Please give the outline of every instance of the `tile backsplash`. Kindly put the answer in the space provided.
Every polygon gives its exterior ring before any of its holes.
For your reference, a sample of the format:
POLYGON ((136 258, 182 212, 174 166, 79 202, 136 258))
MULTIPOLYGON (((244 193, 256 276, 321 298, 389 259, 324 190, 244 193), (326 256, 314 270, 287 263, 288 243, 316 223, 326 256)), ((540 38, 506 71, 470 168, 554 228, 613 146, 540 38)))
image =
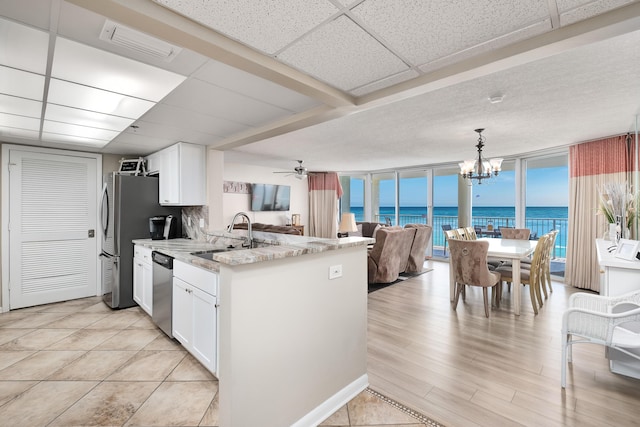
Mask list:
POLYGON ((208 230, 208 206, 190 206, 182 208, 182 220, 183 234, 190 239, 204 241, 208 239, 203 230, 208 230), (204 227, 200 227, 200 221, 204 219, 204 227))

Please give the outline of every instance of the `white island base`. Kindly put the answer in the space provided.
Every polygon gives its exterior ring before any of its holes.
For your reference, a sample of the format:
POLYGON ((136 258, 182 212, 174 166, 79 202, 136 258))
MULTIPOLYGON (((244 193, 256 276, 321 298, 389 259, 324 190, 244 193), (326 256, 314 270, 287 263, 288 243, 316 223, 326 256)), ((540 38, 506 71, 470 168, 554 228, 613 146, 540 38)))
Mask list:
POLYGON ((362 245, 260 262, 232 265, 220 263, 219 326, 219 420, 221 426, 251 426, 272 427, 317 425, 366 388, 368 384, 366 369, 367 293, 366 245, 362 245), (341 265, 342 276, 329 280, 329 269, 341 265))

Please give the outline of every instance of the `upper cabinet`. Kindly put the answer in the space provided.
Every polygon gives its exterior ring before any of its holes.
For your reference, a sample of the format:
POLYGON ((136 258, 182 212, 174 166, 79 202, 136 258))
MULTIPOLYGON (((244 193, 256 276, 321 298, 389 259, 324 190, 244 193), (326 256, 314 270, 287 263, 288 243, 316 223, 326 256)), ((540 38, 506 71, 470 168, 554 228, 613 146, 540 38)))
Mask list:
POLYGON ((151 172, 159 171, 159 201, 161 205, 189 206, 206 204, 206 146, 182 142, 179 143, 147 156, 147 169, 151 172))

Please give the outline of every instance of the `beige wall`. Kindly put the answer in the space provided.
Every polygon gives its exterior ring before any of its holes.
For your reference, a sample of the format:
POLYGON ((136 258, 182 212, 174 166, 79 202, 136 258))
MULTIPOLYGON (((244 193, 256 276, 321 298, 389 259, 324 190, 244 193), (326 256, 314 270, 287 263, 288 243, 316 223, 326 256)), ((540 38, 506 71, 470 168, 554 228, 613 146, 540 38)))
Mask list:
MULTIPOLYGON (((119 170, 120 165, 119 162, 123 157, 122 155, 106 154, 102 154, 102 160, 103 176, 111 172, 119 170)), ((136 158, 134 157, 126 157, 129 158, 136 158)))
POLYGON ((224 229, 231 221, 234 215, 239 212, 246 212, 253 222, 265 223, 279 225, 284 225, 287 220, 287 215, 300 214, 302 225, 308 225, 308 188, 306 180, 300 180, 286 174, 274 174, 274 169, 270 168, 229 162, 223 162, 224 154, 214 150, 209 150, 207 166, 207 185, 209 212, 209 231, 224 229), (223 181, 235 181, 239 182, 287 185, 291 186, 291 209, 287 212, 251 212, 250 207, 250 194, 226 193, 222 192, 223 181))
POLYGON ((282 225, 287 223, 287 215, 296 214, 301 214, 301 223, 305 226, 308 222, 308 188, 307 181, 296 179, 293 175, 273 173, 275 169, 234 163, 225 163, 224 180, 252 183, 287 185, 291 187, 291 199, 290 212, 250 212, 250 194, 239 194, 227 193, 223 194, 223 218, 226 225, 230 222, 234 214, 240 211, 247 212, 254 222, 282 225))

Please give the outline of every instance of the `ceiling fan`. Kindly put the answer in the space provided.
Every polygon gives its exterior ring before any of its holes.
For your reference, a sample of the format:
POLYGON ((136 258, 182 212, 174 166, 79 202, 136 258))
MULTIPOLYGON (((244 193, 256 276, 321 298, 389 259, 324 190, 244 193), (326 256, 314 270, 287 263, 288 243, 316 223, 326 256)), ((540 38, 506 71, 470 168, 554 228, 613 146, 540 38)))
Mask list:
POLYGON ((289 175, 293 175, 298 179, 302 179, 306 177, 313 174, 308 172, 307 168, 302 165, 303 161, 304 160, 297 160, 298 164, 293 170, 293 172, 273 172, 276 173, 285 173, 289 175))

